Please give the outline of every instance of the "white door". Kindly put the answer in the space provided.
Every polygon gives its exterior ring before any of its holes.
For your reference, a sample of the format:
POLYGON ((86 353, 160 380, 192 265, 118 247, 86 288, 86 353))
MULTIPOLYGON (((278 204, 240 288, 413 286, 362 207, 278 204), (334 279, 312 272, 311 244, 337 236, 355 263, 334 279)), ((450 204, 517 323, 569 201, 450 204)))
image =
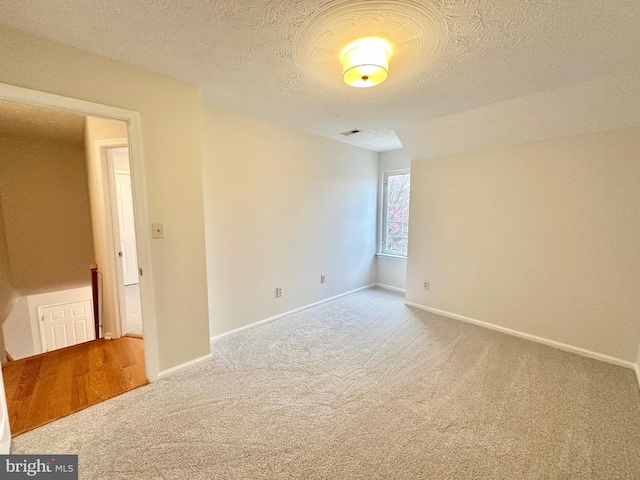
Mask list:
POLYGON ((116 197, 121 246, 120 247, 124 284, 130 285, 139 283, 136 247, 135 225, 131 181, 131 177, 129 173, 124 171, 116 170, 114 174, 115 180, 116 197))
POLYGON ((43 351, 50 351, 93 340, 95 339, 95 329, 93 317, 93 310, 91 300, 83 300, 74 302, 38 307, 38 311, 43 329, 43 351))

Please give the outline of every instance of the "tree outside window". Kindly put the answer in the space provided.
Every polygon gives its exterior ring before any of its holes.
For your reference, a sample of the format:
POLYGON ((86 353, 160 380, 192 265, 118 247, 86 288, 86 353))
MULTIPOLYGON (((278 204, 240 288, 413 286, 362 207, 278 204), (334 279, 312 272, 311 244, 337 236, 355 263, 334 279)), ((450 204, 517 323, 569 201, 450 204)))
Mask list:
POLYGON ((410 174, 405 171, 401 172, 389 172, 385 173, 383 208, 382 253, 404 256, 407 256, 408 238, 409 212, 410 180, 410 174))

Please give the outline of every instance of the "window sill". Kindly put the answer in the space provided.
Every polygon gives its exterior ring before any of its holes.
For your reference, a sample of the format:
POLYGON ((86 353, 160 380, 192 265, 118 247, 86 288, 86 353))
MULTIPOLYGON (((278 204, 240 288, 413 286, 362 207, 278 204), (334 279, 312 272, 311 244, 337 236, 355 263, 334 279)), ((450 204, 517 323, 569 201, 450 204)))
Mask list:
POLYGON ((401 260, 406 261, 407 257, 405 256, 394 255, 383 253, 376 253, 375 255, 378 257, 396 260, 401 260))

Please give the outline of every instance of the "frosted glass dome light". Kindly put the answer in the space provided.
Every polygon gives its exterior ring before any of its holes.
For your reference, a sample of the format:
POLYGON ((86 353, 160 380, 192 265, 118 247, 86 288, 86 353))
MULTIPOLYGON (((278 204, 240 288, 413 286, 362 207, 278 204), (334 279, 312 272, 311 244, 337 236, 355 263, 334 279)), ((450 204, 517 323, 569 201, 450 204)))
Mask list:
POLYGON ((380 84, 387 78, 391 51, 389 43, 384 40, 376 38, 363 38, 350 43, 343 51, 342 55, 343 73, 343 80, 348 84, 355 87, 364 88, 374 86, 380 84))

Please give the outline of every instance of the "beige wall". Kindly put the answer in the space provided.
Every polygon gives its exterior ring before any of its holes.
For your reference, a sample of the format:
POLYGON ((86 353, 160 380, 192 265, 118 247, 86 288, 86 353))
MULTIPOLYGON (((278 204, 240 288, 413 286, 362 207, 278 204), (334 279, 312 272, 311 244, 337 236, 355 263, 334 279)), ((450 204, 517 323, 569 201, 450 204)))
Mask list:
POLYGON ((90 266, 94 258, 85 161, 82 143, 69 138, 61 139, 30 135, 26 132, 19 136, 5 135, 0 132, 0 204, 2 211, 0 232, 1 296, 3 315, 1 321, 3 347, 15 360, 41 352, 34 347, 31 323, 26 305, 26 295, 50 291, 62 290, 90 284, 90 266))
POLYGON ((377 153, 372 152, 222 110, 204 107, 202 113, 202 126, 209 290, 212 335, 220 334, 375 282, 375 245, 377 166, 377 153), (275 298, 276 286, 283 286, 283 298, 275 298), (326 284, 319 283, 321 274, 326 275, 326 284))
POLYGON ((4 218, 1 199, 2 197, 2 192, 0 192, 0 325, 10 312, 17 297, 17 295, 11 283, 10 269, 4 225, 4 218))
POLYGON ((640 131, 635 128, 591 134, 498 149, 412 161, 411 212, 407 294, 408 301, 472 318, 632 362, 636 359, 640 334, 638 320, 640 297, 637 293, 637 281, 640 275, 640 131), (421 290, 422 280, 430 280, 430 291, 421 290))
POLYGON ((94 260, 85 158, 82 143, 41 137, 19 137, 5 136, 0 133, 0 191, 11 276, 11 285, 23 295, 45 291, 60 290, 90 284, 90 265, 94 260))
MULTIPOLYGON (((390 258, 379 256, 376 258, 377 268, 377 283, 404 290, 406 287, 406 259, 398 258, 390 258)), ((378 192, 379 212, 382 213, 381 206, 383 191, 382 184, 385 172, 396 170, 410 169, 411 160, 404 149, 391 150, 393 151, 382 152, 379 154, 378 169, 378 192)), ((382 219, 378 217, 378 245, 380 245, 381 237, 381 230, 382 219)))
MULTIPOLYGON (((0 318, 6 317, 10 310, 10 299, 15 296, 15 292, 11 284, 10 275, 10 270, 4 225, 4 218, 1 200, 0 203, 0 318)), ((0 200, 1 198, 1 191, 0 193, 0 200)))
POLYGON ((202 169, 199 134, 199 104, 197 87, 115 61, 0 26, 0 82, 140 112, 148 211, 150 222, 165 222, 166 239, 151 242, 152 277, 147 280, 153 281, 157 331, 157 339, 147 338, 146 342, 157 342, 160 370, 165 370, 209 353, 209 342, 202 185, 202 169))
POLYGON ((11 284, 10 275, 10 269, 4 227, 4 220, 1 202, 1 191, 0 194, 0 363, 6 362, 6 354, 4 344, 4 338, 2 326, 4 322, 10 313, 18 296, 11 284))

